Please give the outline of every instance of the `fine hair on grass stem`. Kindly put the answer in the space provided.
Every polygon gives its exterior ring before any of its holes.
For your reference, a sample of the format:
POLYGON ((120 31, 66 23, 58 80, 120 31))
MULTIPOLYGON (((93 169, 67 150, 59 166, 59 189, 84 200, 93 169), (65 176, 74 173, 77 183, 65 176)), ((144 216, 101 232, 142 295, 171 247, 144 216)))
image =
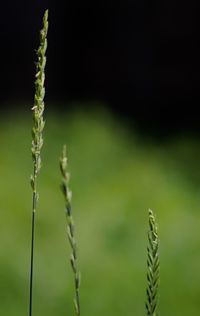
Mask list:
POLYGON ((158 314, 158 291, 160 274, 159 249, 159 242, 157 229, 157 225, 153 211, 149 209, 149 230, 148 235, 147 258, 147 284, 146 293, 147 297, 145 307, 146 305, 146 315, 149 316, 157 316, 158 314))
POLYGON ((33 169, 33 173, 31 176, 32 200, 32 221, 31 244, 30 272, 29 297, 29 316, 32 316, 33 287, 34 258, 35 236, 35 213, 36 213, 39 196, 38 189, 38 174, 40 170, 41 166, 41 151, 43 144, 43 131, 45 123, 43 118, 45 89, 44 85, 45 77, 46 54, 47 44, 48 20, 48 10, 46 10, 43 19, 43 27, 40 33, 40 44, 37 53, 36 73, 35 88, 34 106, 32 107, 33 115, 32 141, 32 145, 31 152, 32 150, 33 169))
POLYGON ((66 155, 66 146, 63 146, 63 150, 62 155, 60 159, 60 168, 62 176, 62 180, 61 187, 64 197, 65 201, 65 210, 67 222, 67 232, 69 243, 71 248, 71 252, 70 261, 74 277, 75 289, 75 297, 74 302, 76 315, 79 316, 80 314, 80 299, 79 295, 80 283, 80 273, 77 266, 77 249, 75 237, 75 232, 73 219, 72 215, 71 198, 72 195, 68 185, 69 184, 69 180, 68 163, 66 155))

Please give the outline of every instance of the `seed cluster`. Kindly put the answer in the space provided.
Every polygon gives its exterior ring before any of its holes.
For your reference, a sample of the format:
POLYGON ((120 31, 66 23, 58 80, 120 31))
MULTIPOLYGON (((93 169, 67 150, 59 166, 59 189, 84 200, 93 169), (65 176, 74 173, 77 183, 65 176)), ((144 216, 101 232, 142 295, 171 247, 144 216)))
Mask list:
MULTIPOLYGON (((35 94, 34 101, 34 105, 32 109, 33 111, 33 117, 32 140, 32 155, 34 166, 34 174, 32 178, 34 180, 38 173, 41 167, 41 159, 40 155, 41 149, 43 145, 43 137, 42 133, 44 128, 45 123, 43 118, 44 106, 45 86, 44 88, 45 74, 46 57, 47 43, 48 21, 48 10, 44 13, 43 24, 43 28, 40 33, 40 45, 37 51, 37 55, 38 59, 36 66, 35 94)), ((34 190, 35 181, 32 181, 31 183, 34 190)))
POLYGON ((152 210, 149 210, 149 226, 148 239, 147 256, 148 254, 147 261, 147 297, 146 306, 147 316, 157 316, 158 298, 159 276, 160 271, 159 252, 158 253, 159 243, 157 229, 157 225, 156 223, 154 214, 152 210))

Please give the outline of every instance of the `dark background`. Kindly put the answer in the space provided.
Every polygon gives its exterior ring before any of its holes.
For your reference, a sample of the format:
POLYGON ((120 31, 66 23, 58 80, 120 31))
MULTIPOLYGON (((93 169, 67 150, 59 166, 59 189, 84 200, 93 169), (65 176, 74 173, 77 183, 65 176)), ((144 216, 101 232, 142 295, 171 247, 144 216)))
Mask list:
POLYGON ((41 25, 41 20, 44 10, 48 7, 50 11, 50 19, 47 77, 47 100, 56 103, 59 109, 68 108, 67 104, 76 104, 82 102, 82 106, 88 102, 98 101, 104 103, 113 111, 121 117, 132 120, 143 130, 159 134, 168 134, 187 131, 200 132, 199 115, 199 109, 200 99, 199 95, 200 73, 199 65, 200 53, 199 10, 197 1, 184 2, 171 0, 155 1, 140 0, 106 1, 72 1, 37 1, 9 1, 1 3, 0 18, 1 67, 0 86, 0 102, 4 109, 11 100, 32 100, 34 91, 33 86, 35 53, 34 49, 38 47, 38 31, 41 25))

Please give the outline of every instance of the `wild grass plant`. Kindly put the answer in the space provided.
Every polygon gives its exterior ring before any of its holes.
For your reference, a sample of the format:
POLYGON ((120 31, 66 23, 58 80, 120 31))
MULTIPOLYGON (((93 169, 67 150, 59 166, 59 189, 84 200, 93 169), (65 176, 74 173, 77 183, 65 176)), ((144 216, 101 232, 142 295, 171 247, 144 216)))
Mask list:
MULTIPOLYGON (((32 314, 33 286, 34 251, 35 235, 35 213, 36 213, 39 196, 37 184, 38 180, 38 176, 41 166, 41 151, 43 144, 43 140, 44 118, 43 120, 45 90, 44 86, 45 76, 46 55, 47 43, 48 21, 48 11, 46 11, 43 20, 43 28, 40 35, 40 45, 37 52, 38 60, 36 68, 35 95, 34 105, 32 109, 33 113, 32 145, 33 170, 33 174, 31 177, 31 186, 33 191, 32 214, 32 225, 31 248, 30 284, 29 312, 29 316, 33 315, 32 314)), ((80 300, 79 296, 80 280, 80 274, 77 267, 77 251, 74 233, 74 226, 71 207, 71 193, 68 186, 69 179, 69 175, 67 168, 66 148, 64 146, 63 150, 63 154, 60 160, 60 168, 62 175, 62 189, 65 200, 67 223, 67 229, 68 237, 72 252, 70 259, 72 270, 74 274, 75 290, 75 308, 77 316, 80 316, 80 300)), ((148 269, 147 278, 148 282, 147 293, 146 311, 148 316, 152 316, 156 315, 157 305, 157 297, 159 274, 158 242, 157 233, 153 212, 149 210, 149 219, 150 231, 148 235, 149 240, 148 255, 148 269)))
POLYGON ((75 297, 74 302, 76 314, 78 316, 80 315, 80 299, 79 295, 80 283, 80 272, 78 271, 77 254, 77 246, 75 236, 75 228, 72 215, 72 209, 71 202, 72 194, 69 188, 69 179, 70 175, 68 171, 68 165, 66 153, 66 146, 64 146, 63 149, 62 155, 60 159, 60 168, 62 176, 62 180, 61 187, 64 197, 65 201, 65 210, 67 222, 67 232, 68 238, 72 252, 70 257, 70 261, 72 269, 74 275, 75 293, 75 297))
POLYGON ((43 131, 45 123, 43 118, 44 108, 45 86, 44 88, 45 76, 46 56, 47 44, 48 22, 48 10, 46 10, 43 19, 43 27, 40 33, 40 45, 37 51, 38 60, 36 64, 36 70, 35 91, 34 106, 32 107, 33 115, 32 141, 32 145, 31 152, 32 150, 33 168, 33 173, 31 176, 32 200, 32 224, 31 243, 30 278, 30 286, 29 309, 29 316, 33 315, 32 314, 33 288, 34 259, 35 235, 35 220, 39 197, 38 186, 38 175, 41 168, 41 151, 43 144, 43 131))
MULTIPOLYGON (((44 85, 45 77, 46 53, 47 45, 48 19, 48 10, 44 13, 43 23, 43 27, 40 34, 40 45, 37 53, 38 59, 36 67, 35 93, 34 104, 32 109, 33 113, 32 143, 33 175, 31 176, 32 198, 32 223, 31 246, 30 282, 29 311, 29 316, 32 316, 33 304, 33 292, 34 270, 34 259, 35 237, 35 229, 36 213, 38 206, 39 193, 38 190, 38 175, 41 168, 41 151, 43 144, 43 130, 45 125, 43 116, 44 110, 44 103, 45 89, 44 85)), ((146 312, 147 316, 158 316, 158 302, 159 268, 158 240, 157 227, 153 212, 149 209, 149 228, 147 254, 147 287, 146 291, 147 295, 146 304, 146 312)), ((75 229, 72 215, 71 198, 71 192, 69 188, 69 179, 68 164, 66 154, 66 148, 64 145, 62 156, 60 159, 60 168, 62 176, 62 184, 61 186, 65 201, 65 207, 67 223, 67 233, 71 251, 70 261, 74 278, 75 292, 75 297, 74 302, 76 315, 80 316, 80 273, 78 267, 77 248, 75 236, 75 229)))

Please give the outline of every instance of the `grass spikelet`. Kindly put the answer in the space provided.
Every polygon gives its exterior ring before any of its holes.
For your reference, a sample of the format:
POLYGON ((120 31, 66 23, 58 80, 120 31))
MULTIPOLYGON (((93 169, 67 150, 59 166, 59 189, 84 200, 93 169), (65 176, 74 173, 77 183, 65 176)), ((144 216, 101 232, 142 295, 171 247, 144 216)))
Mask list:
POLYGON ((65 201, 65 207, 67 223, 67 232, 69 243, 71 248, 71 252, 70 261, 72 269, 74 275, 75 291, 75 297, 74 302, 76 315, 79 316, 80 314, 80 298, 79 294, 80 284, 80 272, 78 271, 77 262, 77 249, 75 237, 75 232, 73 219, 72 214, 71 199, 72 195, 68 185, 69 183, 68 163, 66 155, 66 146, 64 146, 63 149, 62 155, 60 159, 60 168, 62 176, 62 180, 61 187, 64 197, 65 201))
POLYGON ((32 141, 32 145, 31 152, 32 150, 33 168, 33 173, 31 176, 32 200, 32 224, 31 247, 31 252, 30 275, 30 286, 29 309, 29 316, 33 315, 32 314, 33 286, 33 277, 34 255, 35 233, 35 214, 37 207, 39 197, 37 185, 38 176, 41 166, 41 151, 43 144, 43 138, 44 120, 43 118, 44 106, 45 86, 44 88, 45 75, 46 55, 47 43, 48 21, 48 10, 46 10, 43 19, 43 27, 40 33, 40 45, 37 51, 38 60, 36 64, 35 94, 34 101, 34 106, 32 107, 33 115, 32 141))
POLYGON ((147 287, 146 292, 147 298, 145 306, 146 306, 146 310, 147 316, 157 316, 158 314, 158 297, 159 277, 160 269, 159 254, 158 249, 159 251, 159 242, 157 230, 157 225, 155 219, 155 217, 153 211, 149 209, 149 229, 148 236, 147 257, 147 287))

